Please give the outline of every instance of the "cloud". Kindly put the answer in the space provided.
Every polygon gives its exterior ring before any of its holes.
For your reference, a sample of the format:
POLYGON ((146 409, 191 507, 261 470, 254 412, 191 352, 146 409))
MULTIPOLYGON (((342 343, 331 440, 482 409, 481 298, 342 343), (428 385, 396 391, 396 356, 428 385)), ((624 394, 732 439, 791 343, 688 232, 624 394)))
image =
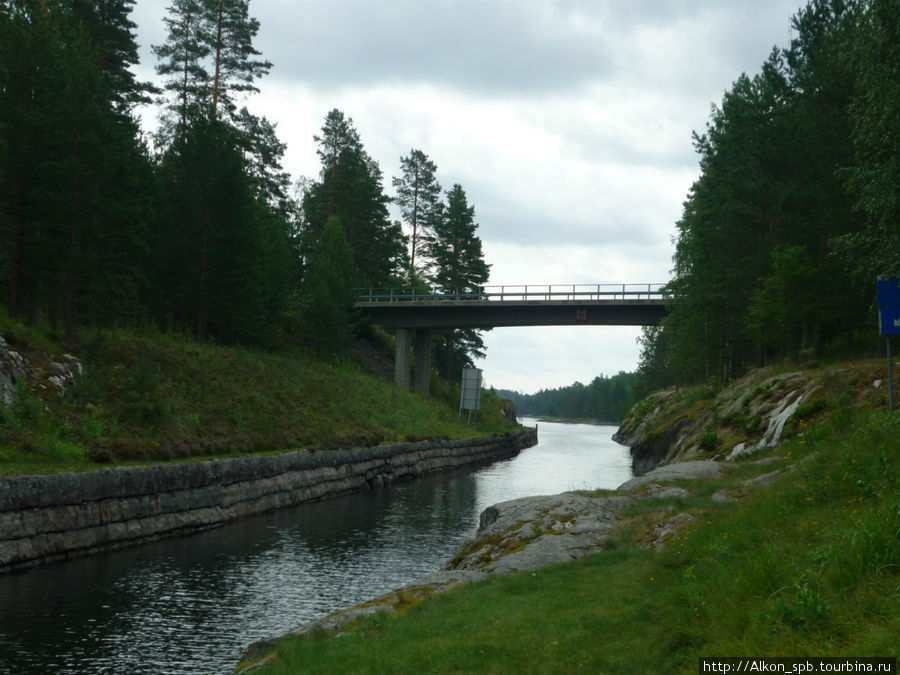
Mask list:
POLYGON ((583 13, 566 7, 567 3, 508 0, 388 0, 381 2, 350 0, 303 2, 273 1, 254 3, 251 10, 261 21, 260 41, 268 44, 265 56, 276 64, 281 77, 299 77, 321 89, 389 83, 439 83, 488 95, 522 91, 555 91, 579 86, 609 67, 610 59, 605 45, 582 19, 583 13))
POLYGON ((320 90, 388 84, 438 84, 491 97, 515 94, 547 94, 576 90, 592 82, 625 82, 634 76, 677 89, 702 90, 715 81, 721 90, 743 70, 758 68, 779 35, 786 44, 789 15, 796 5, 785 0, 758 0, 752 3, 715 0, 641 0, 617 1, 527 0, 385 0, 377 3, 364 0, 255 0, 250 11, 262 23, 257 43, 275 67, 272 73, 283 79, 301 79, 320 90))
POLYGON ((633 242, 627 245, 586 245, 573 242, 562 242, 548 249, 546 244, 524 238, 519 242, 498 242, 488 239, 484 240, 485 259, 492 265, 489 283, 493 285, 526 284, 654 284, 667 282, 670 264, 671 246, 667 240, 661 240, 648 247, 633 242))

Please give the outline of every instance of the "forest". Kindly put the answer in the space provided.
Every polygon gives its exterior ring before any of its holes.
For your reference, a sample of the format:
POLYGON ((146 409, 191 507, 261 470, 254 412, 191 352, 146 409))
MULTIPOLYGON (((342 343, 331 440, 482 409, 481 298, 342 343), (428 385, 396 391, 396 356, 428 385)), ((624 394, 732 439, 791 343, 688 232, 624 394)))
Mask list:
MULTIPOLYGON (((459 184, 445 191, 438 182, 435 162, 417 148, 402 158, 402 175, 391 179, 396 196, 388 196, 380 167, 366 151, 351 118, 336 108, 327 113, 316 141, 322 170, 315 179, 293 179, 281 167, 285 149, 273 124, 240 105, 273 66, 253 45, 260 23, 249 14, 249 0, 172 0, 164 20, 167 39, 153 48, 159 83, 139 82, 133 72, 139 56, 130 15, 136 0, 0 0, 0 301, 15 320, 47 324, 69 344, 77 344, 79 331, 95 331, 112 326, 150 326, 191 335, 198 340, 276 349, 296 346, 326 357, 346 351, 360 327, 352 307, 358 288, 421 285, 473 288, 488 279, 473 207, 459 184), (151 135, 141 128, 136 110, 146 104, 159 107, 161 125, 151 135), (402 213, 402 221, 389 217, 392 201, 402 213)), ((479 330, 435 335, 435 364, 446 374, 456 373, 484 350, 479 330)))
MULTIPOLYGON (((489 278, 473 209, 462 186, 440 187, 436 163, 420 149, 409 149, 388 194, 381 168, 366 151, 350 116, 335 108, 326 114, 316 140, 321 170, 316 178, 292 179, 281 166, 285 149, 273 124, 240 105, 273 66, 253 45, 260 23, 250 15, 248 0, 172 0, 165 19, 166 40, 154 47, 158 83, 139 82, 133 72, 138 60, 131 0, 0 0, 0 301, 13 319, 46 324, 74 345, 79 331, 148 325, 189 334, 197 339, 275 349, 294 344, 320 355, 346 351, 359 327, 352 308, 355 289, 370 286, 477 287, 489 278), (157 105, 162 125, 151 134, 142 129, 135 110, 157 105)), ((829 355, 873 355, 879 346, 875 308, 875 278, 900 272, 900 6, 896 0, 811 0, 792 17, 790 44, 773 49, 757 74, 740 74, 712 111, 704 130, 693 133, 700 169, 675 228, 673 267, 666 289, 669 315, 661 325, 643 330, 636 391, 641 394, 672 383, 725 381, 752 367, 783 359, 816 360, 829 355)), ((484 352, 479 331, 454 331, 435 337, 435 365, 449 376, 484 352)))
POLYGON ((665 289, 670 313, 661 326, 643 329, 637 387, 642 394, 673 383, 723 382, 751 368, 783 359, 813 362, 827 357, 874 356, 879 347, 875 289, 878 276, 900 274, 900 4, 894 0, 813 0, 792 17, 790 45, 773 49, 757 75, 741 74, 713 109, 704 131, 693 134, 701 172, 686 198, 676 232, 672 275, 665 289))
POLYGON ((517 414, 529 416, 543 416, 567 419, 586 419, 608 423, 617 423, 622 421, 635 401, 634 394, 635 374, 621 372, 611 377, 601 375, 596 377, 587 385, 577 382, 568 386, 550 389, 543 389, 533 394, 527 394, 506 390, 497 390, 498 396, 511 400, 515 407, 517 414))

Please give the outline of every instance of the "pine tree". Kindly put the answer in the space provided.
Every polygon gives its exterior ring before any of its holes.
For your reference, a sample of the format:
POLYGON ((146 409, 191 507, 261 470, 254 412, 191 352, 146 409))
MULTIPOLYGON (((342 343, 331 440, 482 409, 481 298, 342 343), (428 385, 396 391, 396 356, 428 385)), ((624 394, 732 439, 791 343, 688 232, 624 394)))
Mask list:
POLYGON ((167 38, 165 44, 152 46, 152 50, 159 60, 155 69, 159 75, 167 78, 163 88, 172 95, 167 106, 170 112, 169 116, 164 118, 166 125, 162 132, 164 137, 184 136, 190 119, 201 114, 208 103, 211 77, 208 71, 206 61, 212 51, 208 40, 204 40, 202 36, 205 26, 204 6, 202 0, 174 0, 164 20, 167 30, 167 38))
POLYGON ((259 21, 249 16, 249 0, 203 0, 208 27, 204 34, 209 41, 214 64, 211 97, 211 115, 217 117, 220 107, 224 109, 226 117, 231 118, 236 109, 233 97, 235 93, 259 92, 253 84, 254 80, 268 73, 272 66, 271 62, 252 58, 261 55, 251 44, 259 29, 259 21))
POLYGON ((397 192, 396 202, 399 206, 405 222, 411 231, 410 240, 410 267, 409 278, 412 283, 416 277, 416 252, 419 242, 428 238, 434 228, 436 222, 441 216, 441 188, 435 176, 438 167, 420 150, 412 149, 407 157, 401 157, 402 176, 393 178, 393 186, 397 192))
POLYGON ((249 16, 249 0, 174 0, 164 20, 167 28, 166 43, 151 47, 159 60, 156 68, 159 75, 166 77, 165 90, 170 92, 168 126, 164 135, 172 136, 173 130, 183 134, 191 118, 198 116, 221 117, 232 122, 237 114, 236 95, 259 91, 253 81, 269 72, 272 63, 254 58, 261 53, 253 47, 253 41, 259 29, 259 21, 249 16))

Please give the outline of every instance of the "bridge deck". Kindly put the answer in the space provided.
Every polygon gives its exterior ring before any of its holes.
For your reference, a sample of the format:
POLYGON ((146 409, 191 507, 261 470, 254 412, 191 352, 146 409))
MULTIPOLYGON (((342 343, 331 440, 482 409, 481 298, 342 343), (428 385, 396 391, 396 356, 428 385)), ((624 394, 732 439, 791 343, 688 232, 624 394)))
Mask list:
POLYGON ((360 294, 356 305, 365 319, 384 326, 425 329, 482 328, 521 326, 582 325, 656 325, 667 314, 659 285, 646 285, 597 285, 486 287, 473 291, 444 291, 414 292, 370 290, 360 294))

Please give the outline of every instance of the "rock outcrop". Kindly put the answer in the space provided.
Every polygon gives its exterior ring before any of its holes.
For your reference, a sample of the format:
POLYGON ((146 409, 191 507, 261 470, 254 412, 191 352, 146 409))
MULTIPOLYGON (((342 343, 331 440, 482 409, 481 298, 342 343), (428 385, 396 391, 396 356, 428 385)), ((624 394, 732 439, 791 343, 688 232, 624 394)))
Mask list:
POLYGON ((83 374, 83 366, 79 359, 69 354, 53 355, 38 352, 24 353, 11 348, 4 338, 0 335, 0 402, 9 407, 18 397, 18 387, 20 383, 36 389, 38 393, 46 397, 54 397, 65 396, 74 385, 77 377, 83 374))
POLYGON ((5 406, 13 403, 17 396, 16 383, 25 378, 25 365, 23 357, 16 351, 10 349, 5 339, 0 335, 0 399, 5 406))
MULTIPOLYGON (((708 460, 700 460, 673 464, 659 467, 641 476, 637 476, 622 484, 618 489, 626 491, 645 485, 649 485, 665 481, 706 479, 719 477, 722 472, 722 463, 708 460)), ((653 497, 658 497, 658 494, 652 494, 653 497)))
POLYGON ((518 424, 517 416, 517 412, 513 401, 508 399, 501 400, 501 411, 505 419, 512 424, 518 424))
POLYGON ((508 573, 534 570, 553 563, 577 559, 602 549, 605 540, 617 521, 613 512, 632 502, 629 497, 617 496, 598 499, 572 493, 564 493, 559 495, 527 497, 491 506, 481 514, 480 525, 475 542, 460 553, 447 570, 480 570, 487 574, 508 573))
POLYGON ((671 452, 671 448, 677 444, 681 434, 689 423, 688 419, 683 418, 678 420, 671 426, 657 433, 644 437, 636 434, 632 443, 623 442, 623 438, 617 434, 612 438, 625 445, 629 445, 632 458, 632 472, 638 475, 644 474, 665 463, 671 452))
POLYGON ((662 465, 699 459, 736 460, 765 447, 777 447, 786 436, 802 431, 803 425, 815 416, 826 414, 843 406, 858 404, 863 401, 870 405, 880 405, 885 397, 880 378, 884 363, 868 361, 813 370, 772 374, 772 370, 755 371, 715 393, 700 389, 659 391, 635 405, 614 436, 614 440, 631 447, 633 473, 640 475, 662 465))

